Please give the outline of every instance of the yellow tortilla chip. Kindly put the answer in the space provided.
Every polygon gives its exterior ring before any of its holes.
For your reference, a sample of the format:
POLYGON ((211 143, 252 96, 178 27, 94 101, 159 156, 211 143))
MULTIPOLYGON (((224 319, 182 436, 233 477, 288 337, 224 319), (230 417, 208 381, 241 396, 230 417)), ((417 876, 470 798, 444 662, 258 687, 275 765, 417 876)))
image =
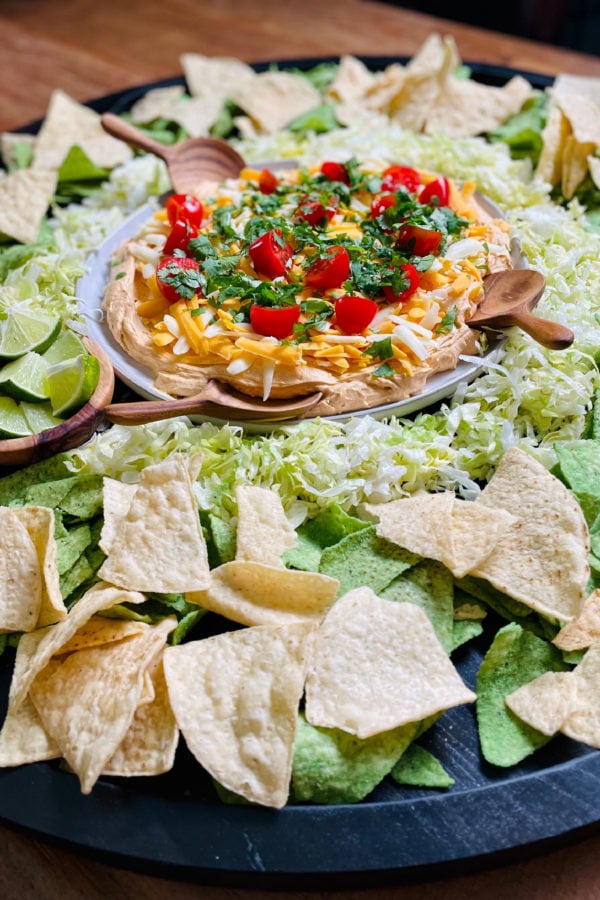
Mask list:
POLYGON ((590 143, 600 147, 600 79, 583 76, 560 74, 555 80, 550 92, 554 99, 561 108, 570 123, 574 136, 579 143, 590 143))
POLYGON ((67 763, 79 777, 82 793, 90 793, 97 779, 125 737, 134 717, 144 685, 144 672, 164 647, 169 631, 175 627, 176 621, 174 617, 149 628, 146 632, 112 644, 72 652, 50 675, 45 669, 31 683, 30 696, 46 732, 54 739, 67 763))
POLYGON ((210 585, 206 591, 187 593, 186 599, 238 623, 248 625, 281 625, 289 623, 306 621, 319 622, 333 602, 340 584, 337 580, 321 574, 270 566, 255 562, 234 560, 217 567, 211 571, 210 585))
POLYGON ((54 534, 55 518, 53 508, 41 507, 26 507, 12 508, 14 512, 25 527, 35 546, 42 578, 41 586, 42 590, 40 610, 36 626, 38 628, 58 622, 68 614, 61 594, 57 561, 57 549, 54 534))
POLYGON ((222 57, 211 57, 196 53, 186 53, 180 56, 180 60, 190 94, 194 97, 218 96, 220 105, 239 86, 253 81, 256 75, 253 69, 247 64, 236 58, 222 57))
POLYGON ((573 135, 568 135, 563 150, 561 172, 562 192, 565 199, 571 199, 577 189, 587 176, 589 170, 588 157, 595 150, 595 145, 591 143, 579 143, 573 135))
POLYGON ((223 786, 250 801, 278 809, 285 805, 288 795, 299 702, 303 691, 307 654, 313 629, 310 624, 293 624, 280 627, 261 626, 220 634, 214 637, 167 648, 164 654, 164 664, 170 699, 179 727, 191 752, 205 769, 223 786))
POLYGON ((278 131, 298 116, 319 105, 322 101, 321 94, 306 78, 284 71, 271 71, 256 75, 252 81, 237 86, 230 93, 231 98, 251 119, 260 132, 270 134, 278 131))
POLYGON ((387 112, 391 119, 404 127, 418 132, 422 131, 426 123, 429 110, 436 104, 445 83, 460 61, 455 41, 449 34, 443 37, 434 33, 429 36, 419 50, 411 59, 404 70, 399 92, 390 99, 387 112))
POLYGON ((571 128, 568 120, 558 105, 550 102, 546 123, 542 132, 542 148, 535 172, 544 180, 554 186, 561 180, 563 155, 566 142, 571 132, 571 128))
POLYGON ((35 629, 41 608, 42 594, 42 574, 35 546, 26 528, 12 508, 0 507, 0 633, 21 631, 30 632, 35 629))
POLYGON ((566 720, 576 705, 577 686, 571 672, 545 672, 534 680, 523 685, 505 698, 506 704, 513 713, 532 727, 548 736, 552 736, 561 730, 566 720))
POLYGON ((150 626, 143 622, 106 618, 96 615, 82 625, 77 631, 59 650, 60 656, 79 650, 103 645, 122 640, 133 635, 137 635, 147 630, 150 626))
POLYGON ((427 112, 424 132, 431 134, 442 131, 451 137, 461 137, 476 136, 493 130, 509 117, 520 110, 524 102, 532 93, 531 85, 522 76, 514 76, 507 84, 500 87, 489 86, 469 79, 459 79, 451 76, 446 79, 434 105, 427 112))
POLYGON ((103 540, 108 541, 108 554, 99 571, 99 577, 111 583, 132 590, 174 593, 204 589, 208 586, 209 574, 207 551, 200 523, 198 507, 193 491, 186 460, 178 453, 163 462, 149 466, 142 471, 139 483, 125 515, 109 527, 113 529, 103 540))
POLYGON ((578 616, 562 628, 554 638, 553 642, 559 649, 569 652, 586 648, 600 641, 600 590, 597 589, 587 598, 578 616))
POLYGON ((530 455, 516 447, 505 452, 496 471, 475 502, 495 510, 504 509, 517 517, 518 521, 501 537, 494 551, 480 564, 472 569, 470 574, 487 580, 496 588, 540 613, 563 622, 568 622, 579 614, 587 593, 589 574, 588 556, 590 543, 588 529, 580 507, 565 486, 530 455))
POLYGON ((105 767, 102 774, 114 776, 138 777, 163 774, 172 768, 179 737, 179 730, 170 704, 161 655, 151 667, 151 672, 146 674, 150 678, 153 689, 152 695, 148 701, 144 703, 141 697, 132 722, 120 745, 105 767))
POLYGON ((107 609, 114 605, 127 603, 136 604, 144 602, 145 598, 143 594, 124 590, 99 582, 87 591, 73 607, 66 617, 52 627, 21 636, 17 652, 17 661, 22 653, 23 664, 15 667, 9 693, 9 709, 16 709, 23 702, 29 691, 32 682, 48 663, 93 615, 103 609, 107 609))
POLYGON ((575 740, 580 741, 590 746, 600 749, 600 645, 594 645, 586 653, 581 662, 569 675, 576 686, 576 700, 574 706, 569 712, 561 728, 562 733, 575 740))
POLYGON ((236 487, 236 496, 238 509, 236 551, 236 560, 248 560, 262 563, 266 565, 283 567, 282 555, 286 550, 295 546, 297 542, 296 532, 286 517, 279 494, 269 489, 248 485, 236 487))
POLYGON ((363 739, 408 723, 419 721, 451 707, 475 701, 475 694, 465 686, 438 639, 426 613, 414 604, 381 599, 365 586, 350 591, 336 602, 319 628, 315 639, 306 686, 306 719, 315 726, 341 729, 363 739))
POLYGON ((374 78, 373 74, 361 60, 354 56, 346 54, 341 56, 335 76, 327 87, 325 92, 326 96, 339 103, 346 104, 353 104, 360 101, 366 92, 373 84, 374 78))
POLYGON ((175 85, 152 89, 147 92, 131 106, 130 112, 131 120, 136 125, 150 124, 155 120, 160 118, 173 119, 173 114, 185 92, 183 86, 175 85))
POLYGON ((78 145, 96 166, 110 169, 129 160, 132 156, 132 151, 126 143, 109 135, 102 127, 100 115, 93 110, 77 102, 61 90, 53 90, 47 112, 36 141, 33 168, 37 170, 59 170, 71 147, 78 145))
POLYGON ((99 546, 107 556, 115 538, 119 524, 126 516, 136 491, 137 485, 105 477, 103 481, 103 509, 104 519, 99 541, 99 546))
POLYGON ((22 243, 36 243, 40 227, 55 192, 57 181, 56 172, 46 168, 25 168, 11 172, 0 179, 0 232, 22 243))

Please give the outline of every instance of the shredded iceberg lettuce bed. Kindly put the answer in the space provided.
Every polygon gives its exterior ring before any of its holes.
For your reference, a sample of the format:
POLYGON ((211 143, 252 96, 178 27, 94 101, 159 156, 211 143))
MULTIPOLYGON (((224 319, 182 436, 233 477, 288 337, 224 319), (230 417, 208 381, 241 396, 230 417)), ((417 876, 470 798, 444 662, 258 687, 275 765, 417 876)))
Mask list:
MULTIPOLYGON (((377 116, 369 116, 353 127, 317 135, 287 133, 239 141, 237 147, 250 163, 292 158, 306 164, 323 158, 347 160, 350 156, 396 162, 443 172, 457 179, 475 179, 481 190, 500 206, 532 267, 544 273, 548 288, 537 309, 542 316, 561 320, 573 329, 577 338, 569 350, 548 351, 519 330, 513 328, 499 356, 476 381, 462 387, 445 404, 409 417, 379 421, 371 416, 355 417, 343 422, 310 421, 281 427, 267 435, 246 434, 240 427, 176 420, 130 429, 113 427, 73 454, 74 467, 133 480, 144 466, 177 450, 204 454, 197 490, 201 505, 230 513, 234 484, 245 481, 277 487, 295 525, 335 498, 347 510, 365 501, 379 502, 422 489, 450 488, 467 497, 475 496, 506 449, 516 444, 528 450, 549 468, 555 463, 554 443, 580 437, 599 379, 595 356, 600 340, 598 289, 600 285, 600 234, 587 231, 583 210, 575 200, 566 210, 550 201, 549 186, 534 178, 529 160, 512 160, 506 146, 479 138, 452 140, 442 135, 413 135, 377 116)), ((30 260, 10 271, 0 294, 1 304, 27 294, 43 305, 49 302, 71 318, 76 318, 76 283, 87 255, 130 210, 168 187, 161 163, 146 156, 119 168, 93 198, 55 212, 50 245, 30 260)))

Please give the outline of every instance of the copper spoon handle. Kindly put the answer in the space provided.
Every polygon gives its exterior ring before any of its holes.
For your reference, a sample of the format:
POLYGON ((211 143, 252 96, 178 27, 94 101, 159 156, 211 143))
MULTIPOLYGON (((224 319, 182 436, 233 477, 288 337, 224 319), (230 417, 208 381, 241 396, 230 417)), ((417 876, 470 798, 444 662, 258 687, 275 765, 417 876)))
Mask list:
POLYGON ((168 147, 156 141, 133 126, 119 116, 111 113, 106 113, 101 116, 101 122, 103 127, 108 133, 117 138, 155 155, 167 162, 169 155, 168 147))
POLYGON ((541 318, 524 310, 520 310, 507 315, 507 325, 517 325, 539 343, 547 348, 557 350, 566 349, 573 343, 574 337, 572 330, 565 326, 553 321, 541 318))

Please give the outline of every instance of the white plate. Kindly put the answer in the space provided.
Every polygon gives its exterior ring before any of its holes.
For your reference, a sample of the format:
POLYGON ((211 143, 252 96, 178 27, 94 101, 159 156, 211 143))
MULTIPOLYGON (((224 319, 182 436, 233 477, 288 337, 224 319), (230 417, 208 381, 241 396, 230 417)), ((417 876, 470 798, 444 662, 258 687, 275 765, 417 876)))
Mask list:
MULTIPOLYGON (((88 336, 102 346, 111 360, 116 374, 122 382, 145 399, 173 399, 155 388, 150 370, 131 358, 114 338, 105 320, 102 306, 113 255, 122 242, 135 235, 152 216, 158 207, 158 200, 146 204, 135 212, 92 253, 86 263, 87 273, 78 281, 77 292, 80 313, 86 318, 88 336)), ((460 360, 455 369, 433 375, 427 382, 423 391, 406 399, 361 410, 323 417, 328 421, 342 421, 366 415, 381 419, 393 416, 403 417, 451 397, 460 385, 470 382, 485 370, 487 363, 495 362, 501 351, 504 339, 490 334, 487 349, 478 362, 460 360)), ((307 419, 282 422, 250 421, 228 417, 218 418, 199 415, 191 417, 196 422, 208 421, 220 424, 227 420, 241 426, 250 432, 266 433, 307 419)), ((523 268, 528 266, 517 242, 513 242, 511 253, 514 268, 523 268)), ((502 217, 501 210, 488 198, 478 194, 479 203, 496 217, 502 217)))

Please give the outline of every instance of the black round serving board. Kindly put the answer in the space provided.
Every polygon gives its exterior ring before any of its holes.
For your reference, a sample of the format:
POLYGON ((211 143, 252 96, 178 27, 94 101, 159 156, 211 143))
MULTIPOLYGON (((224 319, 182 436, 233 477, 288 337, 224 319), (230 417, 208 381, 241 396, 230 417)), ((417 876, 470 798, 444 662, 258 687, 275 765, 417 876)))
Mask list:
MULTIPOLYGON (((464 706, 448 711, 419 742, 437 756, 456 783, 447 790, 400 787, 388 778, 360 804, 332 806, 290 805, 279 811, 249 806, 230 806, 218 801, 210 780, 180 741, 174 770, 162 777, 147 779, 101 778, 90 795, 82 796, 77 778, 54 761, 0 770, 0 821, 112 865, 164 876, 230 886, 293 889, 355 888, 447 877, 543 852, 595 832, 600 818, 600 753, 560 736, 516 767, 505 770, 488 765, 480 755, 474 707, 464 706)), ((491 622, 479 638, 456 651, 452 658, 465 682, 473 689, 477 670, 499 622, 491 622)), ((150 88, 183 83, 181 76, 94 99, 88 104, 97 111, 122 112, 150 88)), ((521 74, 541 90, 553 81, 547 76, 470 62, 473 78, 492 85, 503 85, 512 75, 521 74)), ((10 653, 0 658, 0 722, 4 716, 11 673, 10 653)), ((305 59, 277 62, 278 66, 307 69, 327 59, 305 59)), ((374 70, 403 59, 360 57, 374 70)), ((40 121, 20 129, 35 132, 40 121)), ((259 71, 268 68, 265 63, 254 66, 259 71)))

